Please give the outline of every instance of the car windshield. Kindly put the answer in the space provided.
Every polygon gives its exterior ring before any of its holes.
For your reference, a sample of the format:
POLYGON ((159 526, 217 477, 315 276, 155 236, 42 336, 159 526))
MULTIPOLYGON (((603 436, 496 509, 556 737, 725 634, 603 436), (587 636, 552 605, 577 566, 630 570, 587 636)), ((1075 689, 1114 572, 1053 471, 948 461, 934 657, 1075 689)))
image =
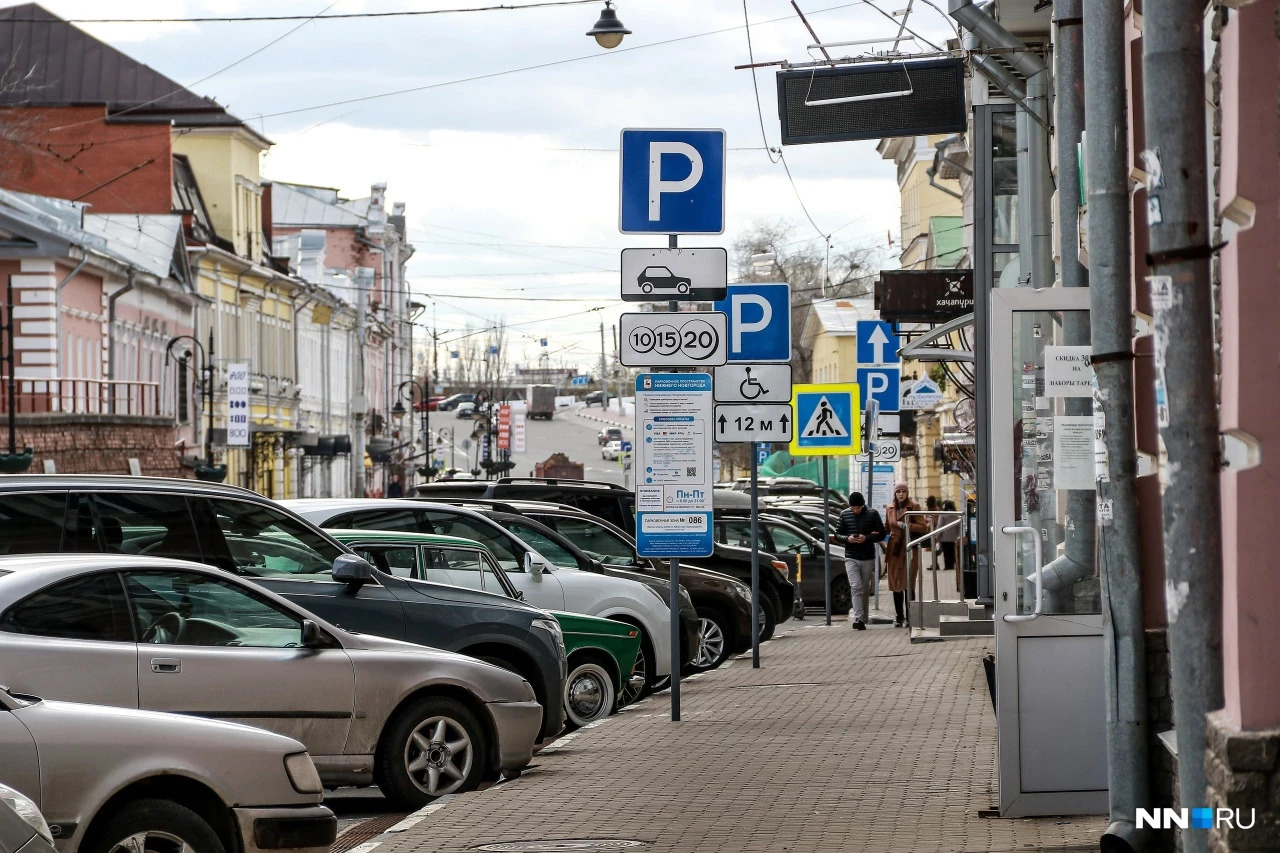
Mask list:
POLYGON ((569 551, 544 533, 533 526, 516 521, 506 521, 503 525, 532 548, 552 562, 555 566, 570 569, 578 569, 577 558, 569 551))
POLYGON ((634 546, 622 536, 603 526, 587 520, 559 517, 543 521, 553 521, 557 532, 571 541, 587 555, 608 565, 632 568, 636 565, 636 552, 634 546))

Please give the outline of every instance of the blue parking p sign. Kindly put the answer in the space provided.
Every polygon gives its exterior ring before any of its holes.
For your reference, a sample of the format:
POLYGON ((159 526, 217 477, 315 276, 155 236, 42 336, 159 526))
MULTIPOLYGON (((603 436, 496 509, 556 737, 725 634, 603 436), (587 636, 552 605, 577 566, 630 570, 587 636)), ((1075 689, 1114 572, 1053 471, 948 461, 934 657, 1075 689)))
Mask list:
POLYGON ((785 283, 746 283, 728 285, 727 298, 713 302, 713 310, 727 315, 728 348, 727 359, 729 363, 738 362, 762 363, 791 361, 791 305, 790 286, 785 283))
POLYGON ((862 389, 864 408, 867 401, 874 399, 879 402, 879 411, 885 413, 900 412, 901 395, 900 390, 900 369, 895 366, 859 367, 856 373, 858 385, 862 389))
POLYGON ((726 164, 724 131, 708 129, 625 129, 621 132, 620 229, 623 233, 695 234, 719 234, 724 232, 724 203, 726 164))

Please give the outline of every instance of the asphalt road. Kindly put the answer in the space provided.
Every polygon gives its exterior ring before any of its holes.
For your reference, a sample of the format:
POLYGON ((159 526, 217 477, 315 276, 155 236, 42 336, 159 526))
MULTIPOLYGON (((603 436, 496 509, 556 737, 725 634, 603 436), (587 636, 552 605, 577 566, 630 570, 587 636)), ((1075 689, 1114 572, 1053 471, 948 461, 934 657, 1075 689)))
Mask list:
MULTIPOLYGON (((584 463, 586 479, 624 484, 623 471, 616 461, 602 459, 597 435, 606 424, 578 416, 577 412, 600 413, 600 407, 577 408, 558 411, 550 421, 528 420, 526 424, 526 451, 513 457, 517 464, 510 476, 533 476, 535 463, 546 459, 553 453, 559 452, 567 455, 571 461, 584 463)), ((432 430, 444 439, 439 455, 446 464, 467 471, 477 466, 477 446, 469 437, 476 425, 470 419, 457 419, 452 411, 432 418, 432 430)), ((624 427, 624 433, 629 439, 633 433, 633 428, 624 427)))

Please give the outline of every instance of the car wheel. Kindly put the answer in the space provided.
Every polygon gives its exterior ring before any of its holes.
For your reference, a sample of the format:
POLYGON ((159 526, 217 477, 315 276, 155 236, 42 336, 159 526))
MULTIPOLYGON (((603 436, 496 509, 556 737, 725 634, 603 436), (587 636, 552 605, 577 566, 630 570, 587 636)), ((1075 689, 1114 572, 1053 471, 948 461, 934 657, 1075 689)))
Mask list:
POLYGON ((653 652, 642 632, 640 648, 629 677, 624 683, 623 688, 618 697, 617 704, 619 708, 624 707, 637 701, 650 691, 650 683, 654 678, 654 667, 653 652))
POLYGON ((195 812, 177 803, 165 800, 147 799, 132 802, 118 809, 81 849, 87 853, 225 853, 225 847, 210 825, 195 812))
POLYGON ((728 619, 719 610, 707 609, 699 614, 700 631, 698 647, 688 668, 694 672, 706 671, 720 666, 729 656, 733 649, 733 636, 728 619))
POLYGON ((677 286, 677 292, 681 294, 687 294, 690 289, 689 283, 684 282, 680 282, 677 286))
POLYGON ((761 610, 764 615, 765 620, 760 632, 760 638, 762 642, 772 638, 779 619, 779 613, 781 609, 781 603, 776 592, 766 586, 761 588, 760 604, 761 610))
POLYGON ((443 795, 468 791, 477 786, 483 773, 484 757, 487 753, 484 731, 470 710, 455 700, 443 697, 429 697, 413 703, 396 715, 384 731, 376 756, 377 783, 389 800, 396 804, 415 809, 443 795))
POLYGON ((643 282, 641 285, 641 290, 646 294, 652 293, 653 289, 652 283, 648 282, 643 282))
POLYGON ((847 615, 852 607, 852 600, 851 591, 847 576, 838 576, 832 580, 831 589, 831 607, 833 615, 847 615))
POLYGON ((617 699, 614 676, 602 662, 592 655, 583 655, 570 660, 570 671, 564 686, 564 705, 570 728, 577 728, 608 716, 613 711, 617 699))

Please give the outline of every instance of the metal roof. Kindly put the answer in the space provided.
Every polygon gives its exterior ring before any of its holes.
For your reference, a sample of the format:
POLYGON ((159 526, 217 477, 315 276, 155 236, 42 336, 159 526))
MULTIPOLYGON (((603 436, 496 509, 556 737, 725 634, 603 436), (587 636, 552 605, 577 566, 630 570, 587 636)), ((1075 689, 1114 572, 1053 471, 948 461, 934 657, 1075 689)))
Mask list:
POLYGON ((85 214, 83 222, 83 231, 103 237, 107 242, 106 251, 159 278, 164 278, 169 275, 173 261, 176 245, 182 235, 182 217, 174 215, 103 214, 85 214))
POLYGON ((277 226, 341 226, 346 227, 367 225, 368 219, 346 206, 351 203, 338 199, 337 190, 271 181, 272 222, 277 226))
POLYGON ((0 89, 0 106, 53 106, 104 105, 109 115, 125 112, 135 120, 174 121, 181 126, 241 125, 240 121, 211 99, 194 94, 180 84, 88 34, 36 4, 31 3, 0 9, 0 59, 7 67, 22 70, 14 84, 0 89))

